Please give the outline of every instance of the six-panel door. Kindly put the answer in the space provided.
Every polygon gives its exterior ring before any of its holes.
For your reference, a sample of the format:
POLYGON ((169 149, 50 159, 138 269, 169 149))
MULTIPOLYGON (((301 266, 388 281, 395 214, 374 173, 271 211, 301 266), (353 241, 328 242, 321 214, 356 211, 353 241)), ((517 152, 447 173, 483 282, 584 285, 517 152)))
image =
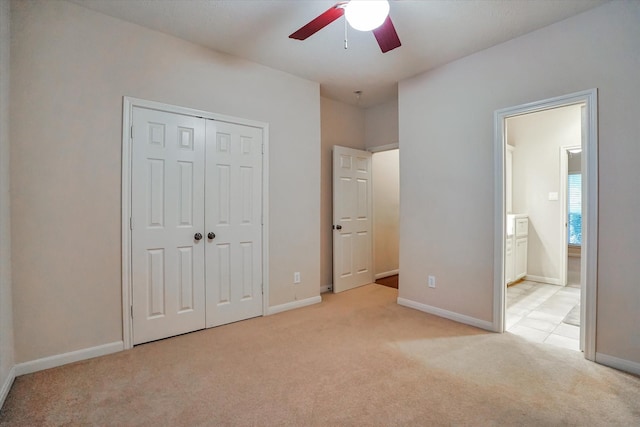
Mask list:
POLYGON ((371 153, 344 147, 333 146, 333 215, 334 219, 333 248, 333 287, 335 293, 373 282, 372 257, 372 214, 371 153))
POLYGON ((262 315, 262 129, 134 107, 132 141, 132 280, 134 345, 141 343, 262 315))

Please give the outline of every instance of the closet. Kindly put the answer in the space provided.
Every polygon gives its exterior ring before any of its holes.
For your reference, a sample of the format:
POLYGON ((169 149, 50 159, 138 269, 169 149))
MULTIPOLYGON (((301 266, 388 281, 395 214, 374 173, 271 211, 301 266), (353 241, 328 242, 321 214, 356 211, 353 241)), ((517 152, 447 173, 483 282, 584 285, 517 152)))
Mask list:
POLYGON ((133 326, 133 343, 137 344, 214 326, 263 315, 262 274, 262 194, 263 130, 256 127, 135 106, 132 110, 131 149, 131 311, 133 326))

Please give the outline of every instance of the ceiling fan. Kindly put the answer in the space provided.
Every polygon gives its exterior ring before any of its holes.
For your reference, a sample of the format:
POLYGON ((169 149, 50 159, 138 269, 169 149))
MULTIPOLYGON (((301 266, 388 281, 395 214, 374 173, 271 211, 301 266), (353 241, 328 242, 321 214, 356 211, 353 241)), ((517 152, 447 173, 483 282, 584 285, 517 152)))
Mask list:
POLYGON ((344 15, 347 22, 355 29, 361 31, 372 31, 383 53, 387 52, 402 45, 389 15, 389 3, 385 0, 350 0, 339 2, 299 29, 290 35, 289 38, 300 40, 304 40, 339 18, 344 15))

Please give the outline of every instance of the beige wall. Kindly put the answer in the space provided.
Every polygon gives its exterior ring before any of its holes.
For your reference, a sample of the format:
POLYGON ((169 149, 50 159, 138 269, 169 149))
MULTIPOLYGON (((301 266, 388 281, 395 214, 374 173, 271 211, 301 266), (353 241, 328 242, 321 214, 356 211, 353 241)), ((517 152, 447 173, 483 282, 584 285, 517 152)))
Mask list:
POLYGON ((640 194, 637 190, 640 174, 636 164, 640 154, 639 134, 640 94, 638 75, 640 66, 640 1, 616 1, 451 63, 440 68, 400 82, 399 99, 401 182, 401 230, 400 265, 402 271, 400 297, 486 321, 491 321, 493 297, 494 176, 493 115, 495 110, 592 88, 598 88, 599 130, 599 211, 597 331, 597 352, 640 364, 640 287, 637 282, 640 275, 640 223, 637 219, 640 208, 640 194), (437 275, 437 289, 426 288, 427 274, 437 275))
POLYGON ((44 1, 12 2, 11 123, 12 235, 21 237, 12 241, 16 361, 22 362, 121 340, 121 151, 122 97, 126 95, 270 123, 269 191, 270 247, 270 306, 318 296, 320 283, 320 107, 319 84, 226 55, 65 2, 44 1), (293 286, 293 271, 301 271, 302 284, 293 286))
POLYGON ((9 138, 9 46, 10 9, 8 0, 0 0, 0 407, 4 398, 2 391, 14 363, 14 343, 13 339, 11 278, 10 237, 9 158, 10 151, 9 138))
POLYGON ((373 211, 374 262, 375 275, 393 273, 398 270, 399 254, 398 250, 399 246, 399 149, 374 153, 372 157, 373 211))
POLYGON ((562 217, 562 206, 560 200, 549 200, 549 192, 562 193, 560 171, 562 158, 560 147, 567 146, 581 146, 581 105, 575 105, 536 113, 518 116, 507 120, 508 143, 516 147, 513 153, 513 213, 529 215, 528 256, 528 269, 527 274, 554 284, 562 284, 561 275, 565 226, 565 221, 562 217))
POLYGON ((365 112, 357 107, 322 97, 321 102, 321 223, 321 232, 320 287, 325 288, 333 284, 332 270, 333 258, 332 240, 333 236, 332 225, 333 218, 332 207, 332 147, 336 145, 365 150, 365 112))
POLYGON ((365 141, 367 149, 381 146, 398 143, 398 102, 397 98, 389 102, 377 106, 371 107, 365 110, 365 141))

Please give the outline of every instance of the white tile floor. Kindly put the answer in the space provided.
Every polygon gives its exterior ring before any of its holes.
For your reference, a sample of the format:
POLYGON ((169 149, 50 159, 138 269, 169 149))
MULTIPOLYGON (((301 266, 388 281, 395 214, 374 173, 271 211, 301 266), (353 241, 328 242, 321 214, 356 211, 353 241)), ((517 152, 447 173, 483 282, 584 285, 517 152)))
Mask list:
POLYGON ((507 288, 506 319, 506 331, 534 342, 551 344, 556 346, 579 351, 580 327, 563 322, 568 313, 576 306, 580 304, 580 289, 575 287, 564 287, 528 281, 522 281, 507 288))

